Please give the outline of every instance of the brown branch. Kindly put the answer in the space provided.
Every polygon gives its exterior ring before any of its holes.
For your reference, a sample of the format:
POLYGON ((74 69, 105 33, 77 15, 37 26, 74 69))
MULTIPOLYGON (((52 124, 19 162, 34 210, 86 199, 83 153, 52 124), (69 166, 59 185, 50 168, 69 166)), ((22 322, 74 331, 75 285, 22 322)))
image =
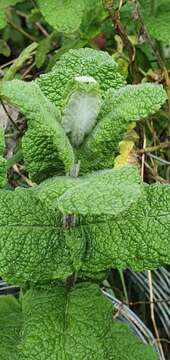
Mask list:
POLYGON ((160 343, 160 338, 158 329, 155 318, 154 303, 154 293, 153 289, 152 274, 150 270, 148 270, 148 282, 149 288, 150 302, 150 306, 151 318, 153 326, 155 332, 156 338, 160 351, 161 355, 162 355, 162 359, 166 360, 165 359, 165 358, 161 342, 160 343))
POLYGON ((18 133, 19 131, 20 135, 22 134, 19 128, 15 122, 10 115, 7 109, 6 108, 5 104, 3 103, 2 98, 0 101, 2 106, 4 110, 4 111, 8 117, 8 119, 9 119, 11 123, 17 131, 18 133))
POLYGON ((166 142, 168 143, 161 143, 158 145, 148 147, 137 150, 138 153, 141 154, 145 153, 152 152, 162 149, 166 149, 170 148, 170 142, 166 142))
POLYGON ((138 83, 140 82, 139 75, 139 70, 136 62, 135 55, 135 48, 129 39, 128 35, 125 30, 121 22, 120 13, 120 8, 115 10, 113 8, 114 0, 103 0, 105 8, 106 8, 109 14, 115 29, 116 34, 118 34, 122 40, 123 43, 126 50, 127 50, 130 62, 130 71, 133 81, 133 83, 138 83))

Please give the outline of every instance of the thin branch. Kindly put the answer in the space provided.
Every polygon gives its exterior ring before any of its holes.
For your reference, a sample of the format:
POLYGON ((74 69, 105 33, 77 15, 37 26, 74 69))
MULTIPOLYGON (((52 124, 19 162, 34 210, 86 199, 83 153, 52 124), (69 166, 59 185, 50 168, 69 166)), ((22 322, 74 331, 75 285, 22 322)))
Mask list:
POLYGON ((166 143, 161 143, 158 145, 148 147, 137 150, 138 153, 141 154, 150 152, 154 152, 161 149, 166 149, 170 148, 170 142, 164 142, 166 143))
MULTIPOLYGON (((130 68, 131 74, 133 81, 133 83, 139 83, 139 71, 135 58, 135 48, 129 39, 128 35, 125 30, 121 22, 120 16, 120 12, 119 8, 115 10, 113 9, 114 1, 115 0, 103 0, 104 5, 107 10, 109 14, 115 29, 115 31, 121 38, 123 42, 125 49, 127 50, 130 62, 130 68)), ((121 1, 120 4, 121 6, 121 1)))
POLYGON ((7 20, 10 25, 16 30, 22 34, 22 35, 26 37, 30 40, 34 42, 38 41, 31 35, 25 31, 14 22, 13 21, 11 18, 9 11, 6 11, 7 20))
POLYGON ((14 127, 17 131, 18 132, 20 133, 21 136, 21 132, 19 128, 8 112, 8 111, 5 106, 2 100, 2 98, 0 101, 5 112, 8 117, 8 118, 14 127))
POLYGON ((161 342, 160 341, 159 331, 158 330, 155 318, 154 303, 154 296, 153 287, 152 278, 152 274, 150 270, 148 270, 148 283, 149 287, 150 305, 151 319, 152 321, 155 333, 157 342, 160 350, 161 355, 163 360, 165 360, 165 358, 161 342))
POLYGON ((20 172, 19 167, 17 165, 13 165, 13 167, 12 167, 15 173, 17 173, 21 178, 29 187, 33 187, 34 186, 33 182, 20 172))

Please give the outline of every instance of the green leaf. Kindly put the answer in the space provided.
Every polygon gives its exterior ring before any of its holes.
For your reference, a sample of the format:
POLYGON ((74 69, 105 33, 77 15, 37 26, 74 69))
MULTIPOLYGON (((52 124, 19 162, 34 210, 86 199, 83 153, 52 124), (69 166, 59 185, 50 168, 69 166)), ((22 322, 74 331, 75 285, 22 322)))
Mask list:
POLYGON ((22 0, 1 0, 0 3, 0 29, 2 29, 6 26, 7 22, 7 21, 5 13, 6 9, 10 6, 13 6, 20 2, 24 1, 22 0))
POLYGON ((128 166, 126 167, 122 167, 112 170, 105 170, 85 177, 83 182, 65 192, 59 199, 57 203, 60 210, 65 214, 88 215, 117 215, 130 207, 142 194, 141 179, 136 168, 128 166))
POLYGON ((53 28, 59 32, 62 32, 67 34, 70 33, 75 32, 79 27, 80 26, 83 13, 84 7, 83 1, 79 0, 50 0, 50 2, 46 2, 43 0, 37 0, 37 3, 45 19, 53 28))
POLYGON ((88 41, 92 39, 98 34, 100 33, 103 21, 103 20, 107 18, 108 14, 105 8, 104 9, 103 1, 101 0, 92 0, 94 1, 88 0, 84 0, 85 10, 84 8, 84 13, 82 19, 82 24, 81 22, 80 30, 81 38, 84 39, 86 38, 88 41))
POLYGON ((170 34, 169 30, 170 14, 170 3, 166 0, 160 0, 154 1, 152 6, 150 1, 146 1, 140 0, 142 13, 143 15, 145 25, 151 36, 158 40, 167 43, 165 44, 170 44, 170 34))
POLYGON ((111 89, 106 93, 105 101, 100 113, 97 125, 85 141, 79 151, 78 156, 81 161, 81 168, 82 172, 106 168, 112 166, 114 155, 118 148, 119 143, 126 131, 129 123, 145 118, 159 110, 166 100, 167 96, 165 91, 162 86, 149 83, 148 84, 132 85, 128 85, 117 90, 111 89))
POLYGON ((72 144, 78 147, 83 141, 85 136, 90 133, 92 129, 95 125, 101 106, 101 93, 99 85, 93 77, 87 76, 76 76, 73 80, 69 82, 65 93, 64 98, 66 98, 66 104, 63 110, 62 123, 66 133, 70 136, 72 144))
POLYGON ((170 186, 157 184, 155 185, 145 185, 143 196, 127 210, 117 216, 84 218, 77 222, 77 226, 72 231, 72 236, 77 238, 81 237, 86 239, 86 255, 84 260, 82 269, 85 273, 101 271, 101 270, 112 267, 122 269, 130 268, 134 271, 142 271, 145 269, 154 269, 166 264, 170 264, 170 244, 169 240, 170 234, 170 215, 169 211, 170 195, 170 186))
POLYGON ((10 48, 5 40, 1 39, 0 42, 0 54, 5 55, 3 56, 9 57, 11 52, 10 48))
MULTIPOLYGON (((60 204, 63 195, 71 190, 81 188, 78 183, 86 183, 88 176, 80 178, 58 177, 50 179, 31 189, 19 189, 15 191, 0 190, 0 275, 10 283, 19 284, 26 282, 42 282, 54 279, 63 280, 76 272, 82 277, 95 277, 97 273, 103 272, 112 267, 124 269, 129 268, 136 271, 141 271, 145 269, 153 269, 166 264, 170 264, 170 246, 169 242, 170 226, 169 204, 170 200, 170 187, 163 185, 144 186, 143 194, 134 200, 130 207, 127 199, 127 208, 121 212, 117 211, 117 215, 112 215, 114 206, 111 202, 105 205, 105 210, 100 204, 100 213, 105 215, 89 215, 76 217, 72 226, 66 226, 66 217, 59 211, 57 198, 60 204)), ((116 168, 118 181, 118 175, 123 178, 125 174, 138 183, 139 179, 133 170, 128 170, 125 166, 123 175, 123 170, 116 168)), ((79 197, 81 213, 82 209, 81 191, 79 197)), ((92 175, 98 180, 98 175, 92 175)), ((118 190, 117 195, 121 195, 118 190)))
POLYGON ((20 332, 22 325, 22 317, 21 306, 14 296, 11 295, 5 296, 0 295, 0 300, 0 348, 1 360, 18 360, 18 356, 17 345, 19 343, 20 339, 20 332))
POLYGON ((72 147, 63 129, 59 123, 60 113, 55 106, 46 99, 37 84, 33 82, 27 83, 23 81, 14 80, 12 81, 3 82, 1 90, 1 96, 6 100, 26 115, 28 129, 22 140, 22 145, 25 164, 32 180, 38 182, 59 172, 61 174, 70 170, 74 162, 74 155, 72 147))
POLYGON ((57 36, 56 32, 52 32, 50 35, 40 41, 39 40, 38 46, 35 57, 35 62, 37 67, 40 68, 44 63, 46 59, 48 53, 51 49, 52 48, 52 44, 56 39, 57 41, 58 35, 57 36))
POLYGON ((94 284, 85 283, 77 285, 73 289, 62 288, 64 287, 41 289, 32 289, 24 296, 22 304, 24 320, 20 350, 20 355, 23 360, 29 359, 46 360, 58 359, 81 360, 87 359, 94 360, 98 359, 103 360, 116 359, 123 360, 127 359, 132 360, 136 359, 141 360, 157 360, 157 355, 149 345, 145 345, 140 342, 138 338, 134 336, 127 325, 112 319, 113 306, 109 301, 101 292, 100 288, 94 284))
POLYGON ((69 81, 74 79, 77 75, 80 76, 90 76, 94 78, 99 84, 103 96, 110 87, 115 88, 119 88, 125 84, 125 80, 123 78, 118 72, 118 67, 116 63, 113 59, 108 53, 88 48, 83 48, 79 49, 70 50, 66 53, 62 55, 59 61, 57 61, 51 72, 48 73, 41 76, 37 81, 41 89, 48 98, 52 102, 58 107, 62 109, 65 104, 64 94, 66 92, 69 81))
MULTIPOLYGON (((73 265, 69 248, 66 243, 64 234, 63 219, 59 212, 52 210, 45 200, 43 200, 43 194, 39 195, 35 190, 19 189, 15 192, 6 190, 0 191, 0 204, 1 202, 0 214, 0 275, 10 283, 21 284, 26 281, 34 282, 39 281, 43 281, 53 279, 63 279, 72 274, 76 268, 73 265)), ((64 180, 62 186, 60 184, 60 189, 61 195, 64 190, 64 180)))

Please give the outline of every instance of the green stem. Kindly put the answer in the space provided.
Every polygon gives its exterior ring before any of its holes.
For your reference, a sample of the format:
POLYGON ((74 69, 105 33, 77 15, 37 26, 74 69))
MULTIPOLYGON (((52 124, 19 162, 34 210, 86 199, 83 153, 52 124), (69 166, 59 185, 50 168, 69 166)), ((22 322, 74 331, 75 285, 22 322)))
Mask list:
POLYGON ((129 303, 128 295, 125 282, 124 275, 122 270, 118 270, 119 272, 119 274, 121 281, 124 294, 124 299, 125 297, 126 304, 130 304, 129 303))
POLYGON ((6 11, 6 14, 8 22, 13 28, 19 32, 24 36, 28 38, 30 40, 34 42, 36 42, 36 39, 31 35, 22 29, 22 28, 15 24, 16 23, 12 21, 9 11, 6 11))

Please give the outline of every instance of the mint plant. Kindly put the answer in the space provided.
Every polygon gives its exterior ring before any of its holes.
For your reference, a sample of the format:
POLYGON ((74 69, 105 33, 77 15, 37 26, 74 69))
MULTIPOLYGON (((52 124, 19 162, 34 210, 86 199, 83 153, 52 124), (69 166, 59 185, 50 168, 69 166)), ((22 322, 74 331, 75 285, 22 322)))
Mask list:
POLYGON ((29 83, 19 80, 3 81, 0 88, 0 95, 3 100, 14 106, 26 117, 27 129, 22 138, 23 161, 30 178, 34 183, 32 188, 17 187, 15 191, 0 189, 0 275, 7 281, 21 286, 23 291, 18 300, 11 296, 0 297, 0 314, 2 321, 0 328, 1 343, 0 347, 2 360, 89 359, 154 360, 158 358, 150 346, 143 345, 133 335, 128 327, 112 318, 112 306, 102 294, 98 284, 105 278, 107 272, 112 268, 124 269, 129 268, 135 271, 154 269, 164 264, 170 264, 169 225, 170 186, 159 184, 150 185, 143 183, 137 168, 129 165, 113 167, 113 161, 119 143, 126 131, 129 123, 143 119, 159 110, 166 100, 166 93, 161 85, 148 84, 136 85, 126 85, 112 57, 105 53, 86 48, 68 52, 57 62, 52 71, 29 83))

